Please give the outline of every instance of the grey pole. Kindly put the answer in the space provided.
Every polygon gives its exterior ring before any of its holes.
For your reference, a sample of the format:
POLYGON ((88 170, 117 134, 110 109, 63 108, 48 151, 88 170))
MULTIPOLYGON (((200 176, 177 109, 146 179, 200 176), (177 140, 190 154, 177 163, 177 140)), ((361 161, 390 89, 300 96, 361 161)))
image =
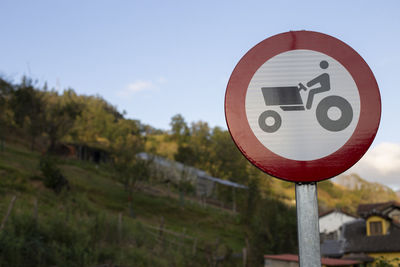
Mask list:
POLYGON ((309 183, 305 184, 299 183, 295 183, 296 193, 296 199, 297 217, 298 233, 299 255, 299 259, 300 267, 321 267, 320 243, 319 228, 318 213, 317 190, 316 183, 309 183))

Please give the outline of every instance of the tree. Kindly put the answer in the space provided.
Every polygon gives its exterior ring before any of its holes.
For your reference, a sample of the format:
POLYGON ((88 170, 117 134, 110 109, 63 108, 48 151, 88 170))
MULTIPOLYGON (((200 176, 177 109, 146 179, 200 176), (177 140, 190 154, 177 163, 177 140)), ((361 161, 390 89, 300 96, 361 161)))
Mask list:
POLYGON ((142 181, 148 179, 149 175, 149 166, 147 166, 151 163, 139 159, 136 155, 144 149, 144 140, 140 135, 136 134, 134 129, 136 128, 132 122, 133 121, 127 121, 125 127, 121 127, 121 134, 115 138, 113 143, 111 147, 113 154, 113 162, 115 171, 117 175, 117 179, 121 181, 125 186, 125 189, 130 191, 131 193, 135 187, 138 181, 142 181))
POLYGON ((106 109, 105 101, 99 98, 95 97, 86 97, 80 101, 82 106, 81 113, 76 116, 73 128, 72 128, 70 133, 74 141, 78 143, 85 144, 97 143, 101 140, 109 144, 110 136, 116 129, 115 125, 117 122, 115 115, 106 109))
POLYGON ((10 107, 10 97, 12 94, 14 90, 14 86, 12 84, 1 78, 0 79, 0 139, 1 145, 0 143, 1 150, 4 150, 4 144, 5 132, 6 126, 11 124, 12 119, 12 113, 10 107))
MULTIPOLYGON (((137 157, 137 153, 143 151, 144 145, 143 139, 138 134, 134 134, 134 131, 123 135, 118 136, 112 146, 113 156, 113 164, 117 180, 118 180, 124 184, 125 190, 129 192, 129 207, 131 216, 134 216, 132 200, 133 196, 133 192, 137 185, 137 182, 148 180, 150 175, 150 166, 151 162, 143 160, 137 157)), ((128 121, 128 124, 132 123, 134 121, 128 121)), ((123 128, 126 130, 130 128, 123 128)))
POLYGON ((74 124, 76 118, 82 111, 82 105, 74 100, 71 96, 75 95, 72 89, 64 91, 63 95, 59 96, 57 92, 53 91, 47 92, 44 96, 45 109, 44 124, 44 131, 47 135, 49 139, 49 143, 48 151, 54 151, 57 142, 59 142, 70 130, 74 124))
POLYGON ((218 127, 213 129, 211 139, 211 152, 210 156, 212 163, 212 169, 211 174, 222 178, 229 179, 234 179, 235 182, 243 183, 247 182, 248 176, 249 176, 247 170, 248 162, 243 156, 237 148, 232 139, 228 131, 225 131, 218 127))
POLYGON ((177 151, 174 155, 175 162, 176 161, 182 163, 189 166, 193 166, 196 164, 197 160, 195 153, 192 147, 186 144, 181 144, 180 146, 179 144, 177 151))
POLYGON ((189 127, 188 127, 186 122, 181 114, 177 114, 171 118, 170 127, 171 125, 171 135, 172 139, 178 142, 178 144, 179 144, 187 142, 190 135, 189 127))
POLYGON ((263 198, 256 202, 256 207, 248 225, 247 233, 250 245, 249 266, 256 266, 261 264, 263 259, 263 255, 268 254, 297 253, 297 236, 296 215, 296 211, 294 207, 289 207, 278 200, 270 198, 263 198))
POLYGON ((196 157, 196 162, 195 166, 199 168, 207 171, 211 169, 211 165, 210 156, 212 152, 211 141, 211 130, 207 122, 200 121, 196 122, 192 122, 190 130, 190 140, 188 144, 193 151, 195 159, 196 157))
POLYGON ((171 139, 177 142, 178 146, 177 151, 174 156, 175 160, 185 164, 197 167, 202 169, 207 170, 209 166, 209 160, 211 140, 211 130, 207 123, 207 122, 200 121, 191 123, 190 129, 181 114, 177 114, 171 118, 171 139))
POLYGON ((34 88, 34 84, 32 80, 25 77, 24 76, 21 83, 13 93, 11 100, 11 104, 13 108, 14 113, 14 117, 16 124, 22 128, 24 128, 30 137, 31 141, 31 148, 33 151, 34 147, 36 138, 42 133, 43 129, 44 104, 43 99, 43 93, 34 88))

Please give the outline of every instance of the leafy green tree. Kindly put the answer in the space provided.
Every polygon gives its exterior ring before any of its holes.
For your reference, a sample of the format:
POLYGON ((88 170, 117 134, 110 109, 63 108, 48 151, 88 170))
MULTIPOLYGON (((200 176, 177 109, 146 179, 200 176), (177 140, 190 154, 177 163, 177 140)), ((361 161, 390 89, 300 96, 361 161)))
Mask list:
POLYGON ((250 249, 249 254, 249 266, 257 266, 262 264, 263 255, 268 254, 297 253, 297 236, 296 211, 294 207, 289 207, 277 200, 270 198, 263 198, 256 202, 256 206, 249 223, 247 231, 249 238, 250 249))
POLYGON ((25 77, 23 77, 21 84, 17 86, 16 90, 13 93, 11 100, 11 105, 13 108, 14 114, 14 118, 17 125, 24 129, 30 137, 31 141, 31 149, 33 150, 35 145, 35 141, 37 137, 42 133, 43 129, 44 104, 43 99, 43 93, 36 89, 32 80, 25 77))
POLYGON ((109 138, 112 133, 115 129, 116 119, 113 114, 106 110, 104 102, 96 98, 88 98, 84 105, 84 106, 80 114, 76 118, 73 129, 71 130, 71 134, 74 138, 74 141, 79 143, 86 144, 91 144, 103 141, 108 144, 110 139, 109 138))
POLYGON ((211 137, 211 142, 210 161, 212 161, 211 174, 219 177, 235 181, 236 182, 243 183, 247 182, 248 176, 247 168, 248 164, 247 160, 243 156, 237 148, 232 139, 228 131, 222 129, 218 127, 213 129, 211 137))
POLYGON ((177 151, 174 156, 175 161, 182 163, 189 166, 194 166, 196 163, 197 162, 195 153, 193 150, 193 148, 188 145, 184 144, 182 144, 178 147, 177 151))
POLYGON ((171 120, 170 124, 171 128, 171 138, 180 144, 183 143, 187 142, 190 135, 190 131, 185 120, 181 114, 177 114, 172 117, 171 120))
POLYGON ((261 199, 261 197, 259 185, 260 181, 256 178, 254 178, 249 180, 248 186, 247 195, 245 203, 245 207, 243 210, 241 215, 245 225, 250 225, 255 215, 257 204, 261 199))
POLYGON ((192 122, 190 129, 190 140, 188 144, 191 148, 196 158, 196 162, 195 166, 206 171, 210 170, 211 164, 210 160, 210 156, 212 149, 211 144, 211 130, 207 122, 200 121, 196 122, 192 122))
POLYGON ((150 174, 150 166, 151 162, 140 159, 136 155, 144 149, 144 140, 136 133, 134 131, 132 126, 137 125, 132 121, 128 121, 132 128, 127 127, 122 130, 133 130, 125 135, 120 135, 115 141, 112 146, 113 156, 113 164, 117 180, 123 183, 125 188, 129 193, 129 206, 131 217, 135 216, 134 209, 132 202, 133 197, 133 193, 139 181, 148 181, 150 174))
POLYGON ((5 140, 6 127, 12 124, 13 121, 12 118, 13 117, 11 108, 10 107, 10 97, 12 94, 14 90, 14 86, 12 84, 1 78, 0 79, 0 149, 4 151, 4 138, 5 140))
POLYGON ((17 85, 15 90, 11 98, 11 104, 13 108, 14 118, 17 125, 21 127, 24 125, 25 117, 31 113, 34 99, 35 89, 32 80, 27 78, 28 77, 23 77, 20 85, 17 85))
POLYGON ((128 134, 118 136, 113 143, 112 147, 113 155, 113 162, 115 171, 117 175, 117 179, 121 181, 125 186, 125 189, 131 192, 133 191, 138 181, 148 180, 149 174, 149 162, 144 161, 140 159, 136 156, 139 152, 143 151, 144 145, 143 139, 139 135, 131 133, 126 133, 128 134))
POLYGON ((48 151, 54 151, 56 145, 70 130, 74 124, 76 118, 82 111, 82 105, 73 99, 74 92, 70 89, 71 90, 64 91, 63 95, 59 96, 57 92, 53 91, 47 92, 44 96, 45 109, 44 124, 44 131, 47 135, 49 139, 49 143, 48 151))

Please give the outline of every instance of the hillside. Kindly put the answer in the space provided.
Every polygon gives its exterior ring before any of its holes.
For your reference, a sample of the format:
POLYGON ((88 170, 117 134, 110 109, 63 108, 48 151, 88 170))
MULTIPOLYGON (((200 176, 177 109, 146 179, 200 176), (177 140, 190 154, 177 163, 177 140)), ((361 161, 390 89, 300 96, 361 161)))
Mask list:
MULTIPOLYGON (((57 194, 44 186, 42 175, 39 169, 40 153, 28 150, 27 145, 12 141, 7 142, 4 151, 0 152, 1 195, 0 214, 6 214, 13 196, 17 197, 9 219, 5 225, 5 230, 18 234, 16 227, 27 229, 34 226, 42 228, 40 236, 33 236, 31 242, 39 242, 43 251, 35 251, 40 254, 40 259, 45 262, 53 260, 44 252, 49 245, 39 240, 47 235, 60 244, 84 241, 83 246, 93 245, 93 250, 86 252, 88 258, 80 260, 72 257, 70 263, 82 262, 82 267, 91 262, 97 264, 110 262, 124 264, 131 262, 139 262, 139 266, 168 266, 172 262, 177 262, 178 266, 186 266, 188 258, 197 260, 200 266, 205 266, 216 257, 225 257, 241 252, 246 245, 247 227, 239 214, 211 205, 205 207, 194 198, 187 198, 183 207, 177 191, 167 191, 165 185, 157 183, 141 183, 131 195, 115 177, 116 174, 109 164, 100 164, 68 158, 57 158, 57 164, 69 181, 70 189, 57 194), (57 232, 63 233, 70 232, 68 236, 57 236, 57 232), (160 227, 165 231, 160 237, 160 227), (150 255, 158 255, 157 260, 150 255)), ((354 213, 358 203, 379 202, 395 199, 395 193, 386 187, 366 182, 359 177, 352 176, 359 182, 358 186, 350 189, 329 181, 319 182, 318 187, 320 209, 342 208, 354 213)), ((272 178, 264 174, 260 174, 262 178, 260 185, 262 194, 271 196, 292 206, 295 205, 293 184, 272 178)), ((240 265, 240 258, 227 257, 226 266, 240 265)), ((79 254, 84 247, 75 248, 73 253, 79 254)), ((0 245, 10 244, 0 238, 0 245)), ((9 247, 17 251, 22 248, 9 247)), ((19 258, 10 251, 10 255, 19 258)))
MULTIPOLYGON (((393 190, 379 183, 370 183, 364 180, 356 174, 350 175, 341 175, 332 179, 323 181, 318 183, 318 191, 319 207, 321 211, 326 211, 332 209, 339 208, 355 214, 358 205, 364 203, 370 203, 383 202, 400 199, 393 190)), ((261 172, 254 167, 250 166, 251 170, 260 178, 260 188, 265 197, 268 195, 280 200, 291 206, 295 206, 295 187, 293 183, 277 179, 261 172)), ((172 160, 178 149, 178 144, 166 134, 151 135, 147 140, 146 145, 147 149, 172 160)), ((230 179, 234 177, 226 177, 230 179)))
MULTIPOLYGON (((137 120, 128 119, 113 106, 99 96, 78 95, 71 88, 60 94, 54 90, 40 89, 28 78, 24 78, 19 85, 0 79, 0 214, 3 218, 0 227, 0 266, 94 266, 102 264, 117 264, 121 266, 222 266, 242 266, 245 259, 248 266, 261 266, 265 254, 297 253, 297 243, 294 184, 275 179, 261 172, 247 161, 235 146, 228 132, 218 127, 210 128, 207 122, 199 121, 188 124, 180 114, 173 116, 170 123, 171 129, 167 131, 158 130, 137 120), (221 181, 205 196, 196 194, 196 180, 189 181, 182 170, 174 176, 157 171, 149 162, 136 156, 142 151, 196 168, 221 181), (237 190, 225 180, 244 185, 246 189, 237 190)), ((319 209, 323 211, 334 208, 341 208, 354 213, 358 204, 395 199, 394 192, 367 183, 352 190, 328 181, 318 183, 319 209)))
MULTIPOLYGON (((134 191, 131 203, 129 199, 129 194, 122 185, 113 178, 114 174, 107 165, 80 161, 72 159, 59 158, 58 163, 64 175, 69 181, 70 189, 57 194, 45 187, 38 169, 40 154, 29 150, 21 145, 8 143, 0 154, 0 203, 0 214, 5 217, 12 197, 16 196, 15 204, 5 225, 5 231, 14 234, 7 238, 14 238, 23 243, 12 243, 4 239, 5 235, 0 235, 0 246, 3 251, 0 255, 0 262, 9 262, 18 263, 20 255, 15 254, 29 248, 29 241, 37 247, 28 253, 35 254, 37 262, 26 265, 22 261, 20 266, 47 266, 58 262, 58 266, 91 266, 98 264, 111 263, 132 266, 129 262, 142 266, 170 266, 174 261, 177 266, 185 266, 194 260, 199 263, 191 266, 205 266, 208 260, 213 261, 217 255, 223 257, 228 251, 239 252, 245 246, 244 229, 236 214, 209 206, 203 207, 195 201, 186 201, 184 207, 177 197, 160 195, 139 190, 134 191), (54 245, 62 248, 58 255, 50 255, 54 245), (65 255, 69 255, 69 261, 59 264, 65 255), (21 236, 26 230, 34 236, 21 236), (33 228, 39 227, 33 233, 33 228)), ((33 259, 27 256, 28 262, 33 259)))
POLYGON ((250 267, 263 264, 263 254, 296 253, 297 249, 296 220, 295 209, 270 196, 269 184, 240 154, 233 143, 228 132, 218 127, 210 128, 207 122, 200 121, 187 124, 179 113, 171 118, 171 131, 158 130, 137 120, 127 118, 112 105, 100 96, 79 95, 71 88, 62 92, 48 89, 46 84, 40 89, 37 83, 26 77, 18 84, 0 78, 0 185, 1 197, 0 211, 3 216, 0 232, 0 266, 95 266, 101 264, 117 264, 121 266, 239 266, 245 260, 250 267), (207 197, 196 194, 194 181, 187 180, 181 171, 175 179, 154 171, 149 162, 136 156, 141 152, 167 157, 206 172, 213 177, 221 178, 218 186, 207 197), (235 183, 247 186, 248 190, 237 190, 224 180, 230 180, 235 183))
MULTIPOLYGON (((356 174, 341 176, 337 178, 320 182, 318 184, 318 194, 319 208, 321 212, 337 208, 342 209, 348 212, 355 214, 358 205, 365 203, 373 203, 390 201, 395 200, 399 201, 400 197, 391 189, 379 183, 370 183, 364 180, 356 174)), ((291 183, 271 178, 271 183, 272 191, 275 196, 290 205, 295 205, 295 194, 294 185, 291 183)))

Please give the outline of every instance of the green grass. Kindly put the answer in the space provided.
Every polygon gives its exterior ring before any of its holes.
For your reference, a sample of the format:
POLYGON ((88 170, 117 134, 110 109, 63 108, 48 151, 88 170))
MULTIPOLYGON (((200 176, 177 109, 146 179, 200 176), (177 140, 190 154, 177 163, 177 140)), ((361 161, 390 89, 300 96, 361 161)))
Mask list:
MULTIPOLYGON (((117 180, 111 166, 106 164, 98 165, 73 159, 58 158, 58 165, 70 184, 70 191, 64 190, 58 195, 44 186, 38 166, 41 153, 31 151, 23 146, 8 143, 4 151, 0 151, 0 217, 4 216, 8 208, 12 195, 16 195, 17 199, 10 218, 7 222, 7 227, 11 227, 18 221, 24 225, 35 213, 35 203, 37 202, 38 223, 42 235, 54 235, 55 245, 59 254, 59 259, 71 252, 69 248, 62 245, 63 240, 83 238, 88 245, 95 236, 100 236, 95 249, 90 251, 87 262, 100 263, 110 262, 124 264, 134 261, 137 266, 172 266, 186 266, 188 259, 196 260, 199 264, 207 258, 201 253, 195 257, 186 254, 191 252, 193 240, 187 239, 185 249, 178 249, 167 242, 162 249, 149 232, 157 233, 157 231, 147 229, 146 225, 157 227, 164 219, 164 227, 172 232, 183 233, 197 239, 199 248, 214 245, 217 239, 224 246, 239 252, 245 245, 244 236, 244 227, 236 214, 209 206, 204 207, 191 200, 186 200, 183 208, 178 197, 159 196, 138 190, 133 192, 132 203, 135 219, 130 216, 129 194, 117 180), (117 242, 118 218, 120 212, 123 217, 122 234, 125 238, 122 244, 117 242), (59 231, 72 231, 70 236, 57 232, 56 227, 60 227, 59 231), (154 259, 154 250, 158 256, 154 259)), ((164 234, 173 241, 180 242, 179 238, 164 234)), ((18 239, 16 229, 10 228, 9 233, 15 232, 14 238, 18 239)), ((81 247, 77 247, 78 253, 84 253, 81 247)), ((17 254, 12 260, 18 260, 17 254)), ((40 243, 45 247, 50 244, 40 243)), ((16 247, 14 251, 24 248, 16 247)))

